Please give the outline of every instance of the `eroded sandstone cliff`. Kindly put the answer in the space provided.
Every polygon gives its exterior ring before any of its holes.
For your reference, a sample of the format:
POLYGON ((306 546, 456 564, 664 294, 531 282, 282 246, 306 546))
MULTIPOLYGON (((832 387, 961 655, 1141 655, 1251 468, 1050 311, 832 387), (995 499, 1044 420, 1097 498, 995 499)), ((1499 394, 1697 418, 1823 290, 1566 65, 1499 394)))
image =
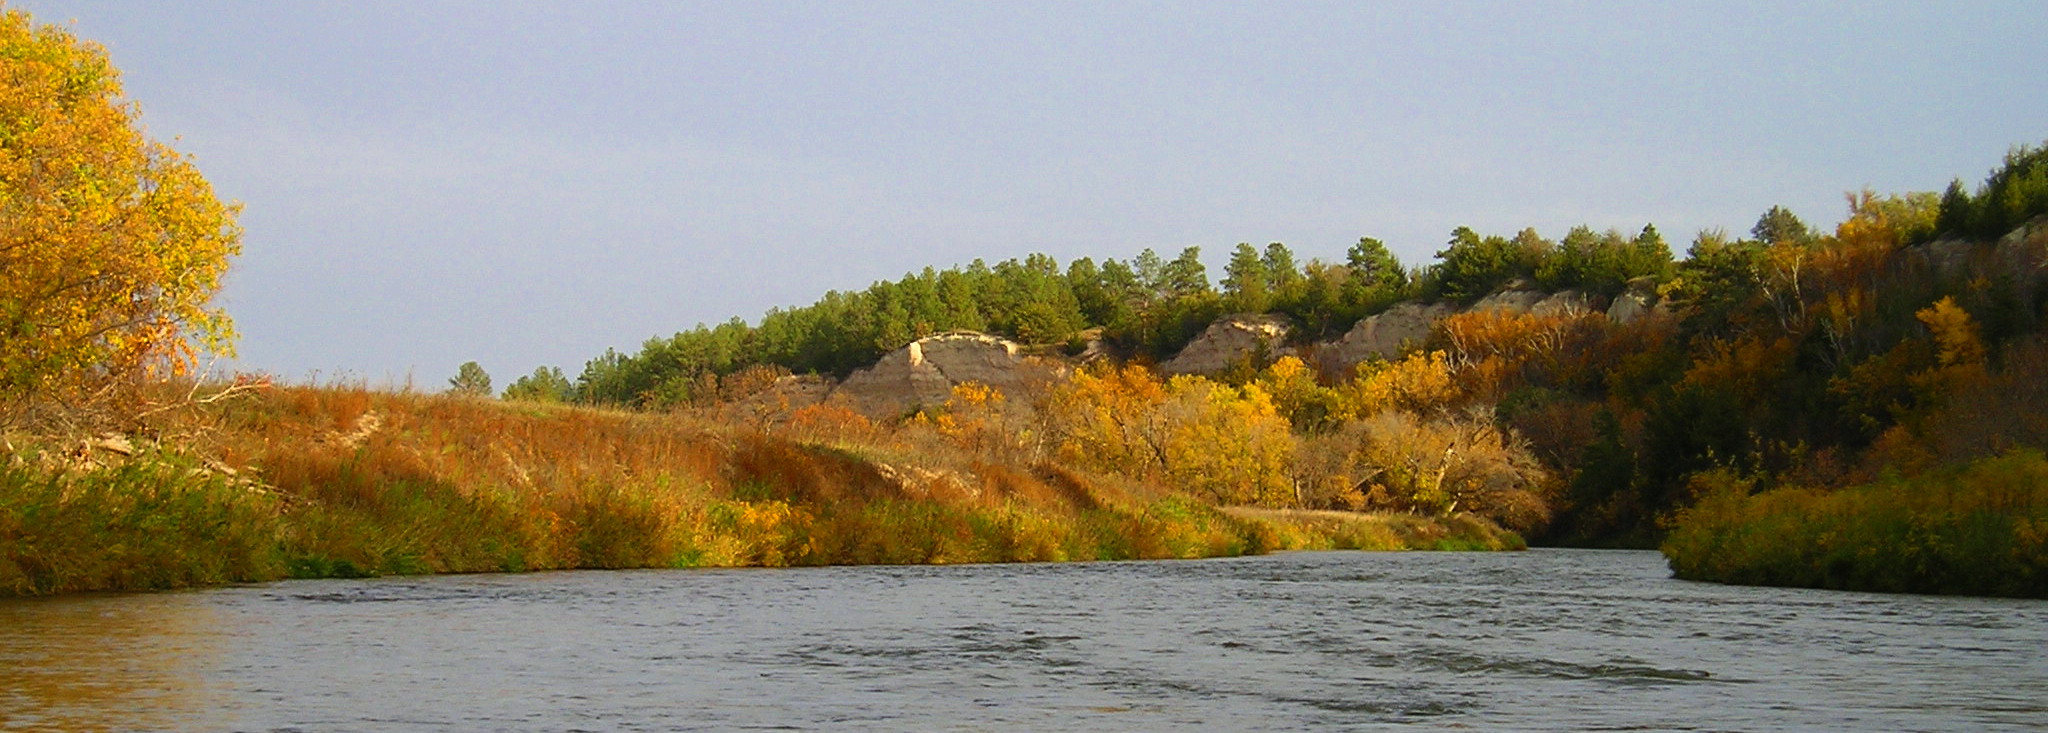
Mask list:
POLYGON ((1031 383, 1055 374, 1057 367, 1023 355, 1018 343, 978 332, 956 331, 924 337, 884 356, 873 366, 855 372, 833 390, 831 397, 874 419, 896 418, 921 406, 935 406, 945 402, 955 386, 969 382, 980 383, 1014 395, 1031 383))

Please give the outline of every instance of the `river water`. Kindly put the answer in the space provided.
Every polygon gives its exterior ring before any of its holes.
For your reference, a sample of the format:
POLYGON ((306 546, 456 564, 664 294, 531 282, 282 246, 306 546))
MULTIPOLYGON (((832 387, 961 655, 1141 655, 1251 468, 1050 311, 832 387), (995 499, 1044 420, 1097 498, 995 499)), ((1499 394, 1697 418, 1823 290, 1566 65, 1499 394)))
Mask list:
POLYGON ((513 731, 629 730, 1255 730, 1388 728, 1498 730, 2048 730, 2048 602, 1725 587, 1672 580, 1656 553, 1539 550, 1522 553, 1295 553, 1223 560, 987 566, 592 572, 300 581, 177 593, 100 595, 0 602, 0 730, 513 731))

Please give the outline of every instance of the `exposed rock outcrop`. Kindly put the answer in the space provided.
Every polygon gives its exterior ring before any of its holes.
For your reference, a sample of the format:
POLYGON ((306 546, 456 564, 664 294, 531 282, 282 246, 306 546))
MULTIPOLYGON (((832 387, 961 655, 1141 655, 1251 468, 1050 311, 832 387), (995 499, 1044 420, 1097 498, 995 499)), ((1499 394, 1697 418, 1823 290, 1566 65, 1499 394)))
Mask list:
POLYGON ((832 399, 844 399, 849 406, 873 419, 895 418, 918 407, 942 404, 950 397, 953 386, 974 381, 1014 395, 1033 382, 1053 375, 1053 368, 1022 355, 1018 343, 986 334, 965 331, 940 334, 920 339, 884 356, 874 366, 854 372, 832 392, 832 399))
POLYGON ((1945 277, 1953 276, 1966 271, 1976 246, 1968 240, 1950 238, 1928 242, 1908 252, 1912 254, 1917 254, 1928 268, 1936 274, 1945 277))
POLYGON ((1645 275, 1628 281, 1625 290, 1612 301, 1606 312, 1608 319, 1617 324, 1626 324, 1636 321, 1655 310, 1669 306, 1662 302, 1656 292, 1656 279, 1645 275))
POLYGON ((1449 303, 1422 303, 1414 301, 1404 301, 1379 314, 1361 320, 1341 338, 1321 345, 1316 351, 1319 366, 1330 374, 1342 374, 1358 363, 1374 358, 1391 359, 1424 342, 1439 321, 1458 311, 1449 303))
POLYGON ((1104 338, 1105 329, 1101 327, 1096 327, 1080 332, 1077 336, 1084 344, 1083 350, 1073 357, 1076 362, 1087 363, 1111 357, 1112 353, 1109 343, 1104 338))
MULTIPOLYGON (((1459 313, 1498 310, 1514 314, 1571 315, 1611 311, 1600 296, 1572 289, 1550 293, 1537 289, 1534 283, 1526 279, 1516 279, 1465 309, 1449 302, 1426 303, 1415 301, 1403 301, 1378 314, 1361 320, 1341 338, 1316 345, 1312 350, 1316 364, 1326 375, 1339 376, 1346 374, 1357 364, 1372 359, 1395 359, 1427 342, 1440 320, 1459 313)), ((1640 303, 1645 310, 1654 299, 1653 281, 1645 279, 1645 291, 1650 299, 1640 303)))
POLYGON ((2036 272, 2048 268, 2048 215, 2036 217, 2010 232, 1999 240, 1996 246, 1997 255, 2001 264, 2015 271, 2026 272, 2036 272))
POLYGON ((1553 293, 1539 289, 1534 282, 1526 278, 1517 278, 1476 302, 1468 309, 1473 312, 1499 310, 1515 314, 1564 315, 1587 313, 1602 310, 1603 304, 1598 296, 1574 289, 1561 290, 1553 293))
POLYGON ((1603 311, 1599 297, 1579 290, 1567 289, 1548 295, 1531 306, 1529 312, 1536 315, 1551 316, 1574 316, 1603 311))
POLYGON ((1965 280, 1984 278, 1995 281, 2017 277, 2024 281, 2041 276, 2048 267, 2048 214, 2018 226, 1994 242, 1949 237, 1914 246, 1903 252, 1905 267, 1920 269, 1945 280, 1965 280))
POLYGON ((1550 295, 1538 289, 1533 282, 1525 278, 1517 278, 1474 303, 1469 310, 1474 311, 1502 310, 1518 314, 1530 312, 1550 295))
MULTIPOLYGON (((1447 302, 1404 301, 1362 320, 1339 339, 1313 345, 1301 353, 1286 344, 1291 329, 1285 317, 1268 314, 1236 314, 1219 319, 1159 368, 1166 374, 1221 375, 1252 357, 1264 362, 1293 354, 1305 357, 1327 375, 1343 375, 1359 363, 1372 359, 1396 359, 1426 342, 1442 319, 1466 311, 1500 310, 1517 314, 1560 315, 1603 313, 1620 324, 1630 322, 1660 307, 1653 278, 1640 278, 1610 304, 1603 297, 1576 290, 1545 292, 1526 279, 1518 279, 1466 308, 1447 302)), ((817 384, 792 382, 772 391, 778 407, 798 407, 827 400, 843 403, 872 418, 890 420, 917 408, 944 403, 958 384, 979 382, 1013 394, 1059 374, 1059 359, 1033 359, 1018 343, 986 334, 961 331, 926 337, 888 354, 871 367, 855 372, 826 395, 817 384)), ((1086 335, 1090 347, 1079 356, 1080 362, 1103 357, 1108 353, 1098 333, 1086 335)))
POLYGON ((1294 353, 1284 346, 1289 330, 1287 322, 1279 316, 1243 314, 1224 317, 1213 323, 1171 359, 1159 366, 1165 374, 1219 374, 1236 365, 1248 355, 1264 355, 1273 359, 1294 353))

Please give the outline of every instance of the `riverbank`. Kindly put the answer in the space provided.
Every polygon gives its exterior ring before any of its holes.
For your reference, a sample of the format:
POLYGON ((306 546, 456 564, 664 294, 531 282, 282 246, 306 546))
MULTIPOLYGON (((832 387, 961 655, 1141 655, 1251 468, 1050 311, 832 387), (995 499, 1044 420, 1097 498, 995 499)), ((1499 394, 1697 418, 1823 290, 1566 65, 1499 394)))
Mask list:
POLYGON ((0 468, 0 596, 175 588, 272 579, 434 573, 507 572, 549 569, 1065 561, 1230 556, 1289 549, 1496 549, 1521 547, 1519 537, 1478 519, 1220 509, 1154 486, 1038 462, 1001 460, 898 433, 881 435, 850 421, 814 420, 745 429, 683 416, 335 387, 276 387, 160 427, 166 437, 150 445, 100 439, 78 443, 18 441, 0 468))
POLYGON ((1726 583, 1891 592, 2048 598, 2048 459, 2036 451, 2020 450, 1911 478, 1890 478, 1871 484, 1830 492, 1792 487, 1752 495, 1744 482, 1724 480, 1691 508, 1679 512, 1662 550, 1678 578, 1726 583))
POLYGON ((1320 510, 1273 509, 1254 507, 1224 507, 1221 512, 1238 520, 1266 525, 1278 534, 1280 549, 1296 550, 1439 551, 1515 551, 1528 549, 1524 538, 1479 517, 1464 514, 1447 517, 1431 517, 1402 513, 1366 513, 1320 510))

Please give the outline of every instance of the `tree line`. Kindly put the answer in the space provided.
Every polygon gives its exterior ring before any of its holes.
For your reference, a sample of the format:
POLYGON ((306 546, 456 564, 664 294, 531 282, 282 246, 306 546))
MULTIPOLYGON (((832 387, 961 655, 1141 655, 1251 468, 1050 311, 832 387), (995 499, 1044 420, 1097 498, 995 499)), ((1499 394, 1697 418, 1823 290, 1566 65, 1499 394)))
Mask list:
POLYGON ((1698 493, 1702 475, 1731 470, 1761 491, 1784 482, 1842 486, 1892 469, 1954 465, 2016 445, 2048 446, 2048 431, 2024 416, 2044 403, 2013 398, 2048 371, 2039 331, 2047 304, 2040 228, 2027 243, 1984 232, 2048 214, 2048 153, 2021 146, 1973 193, 1850 196, 1848 217, 1828 233, 1778 206, 1764 212, 1743 236, 1702 231, 1678 260, 1654 226, 1630 235, 1578 227, 1553 242, 1530 230, 1498 237, 1459 227, 1429 267, 1405 268, 1379 241, 1362 239, 1341 263, 1301 261, 1283 244, 1236 246, 1220 280, 1212 283, 1194 246, 1169 261, 1148 250, 1129 260, 1057 262, 1048 256, 916 273, 859 292, 832 292, 811 307, 771 311, 756 327, 737 320, 648 341, 637 354, 606 353, 574 380, 545 367, 507 392, 652 408, 705 404, 747 369, 842 375, 921 335, 952 329, 983 330, 1038 344, 1062 344, 1093 328, 1127 365, 1163 359, 1223 313, 1256 312, 1285 314, 1303 341, 1331 338, 1393 303, 1411 299, 1469 302, 1512 282, 1612 296, 1638 287, 1663 299, 1659 314, 1623 326, 1594 314, 1461 313, 1442 320, 1420 352, 1332 377, 1285 362, 1252 363, 1214 379, 1171 382, 1155 375, 1083 373, 1048 395, 1010 397, 1066 422, 1033 428, 1039 439, 1068 441, 1037 449, 1088 465, 1124 465, 1145 478, 1206 487, 1212 498, 1331 508, 1495 506, 1546 519, 1553 539, 1641 543, 1660 533, 1659 522, 1698 493), (1427 462, 1414 448, 1428 444, 1491 463, 1463 474, 1471 487, 1514 486, 1515 491, 1445 489, 1459 466, 1427 462))
POLYGON ((633 354, 611 349, 589 361, 572 381, 548 366, 512 384, 515 395, 657 409, 704 402, 712 380, 755 366, 841 377, 918 338, 952 330, 982 331, 1030 344, 1057 345, 1078 352, 1091 335, 1123 359, 1158 362, 1170 357, 1220 316, 1235 313, 1275 313, 1289 318, 1292 337, 1304 343, 1338 337, 1360 320, 1405 299, 1472 300, 1520 276, 1549 288, 1615 294, 1632 278, 1668 274, 1672 256, 1653 226, 1632 237, 1581 226, 1554 243, 1528 229, 1512 237, 1483 236, 1458 227, 1433 266, 1408 269, 1378 239, 1362 238, 1347 250, 1344 261, 1302 260, 1284 243, 1235 245, 1221 279, 1213 282, 1197 245, 1168 260, 1149 248, 1128 260, 1081 258, 1063 265, 1046 254, 945 269, 928 268, 857 291, 830 291, 810 306, 771 309, 754 325, 738 318, 648 340, 633 354))

